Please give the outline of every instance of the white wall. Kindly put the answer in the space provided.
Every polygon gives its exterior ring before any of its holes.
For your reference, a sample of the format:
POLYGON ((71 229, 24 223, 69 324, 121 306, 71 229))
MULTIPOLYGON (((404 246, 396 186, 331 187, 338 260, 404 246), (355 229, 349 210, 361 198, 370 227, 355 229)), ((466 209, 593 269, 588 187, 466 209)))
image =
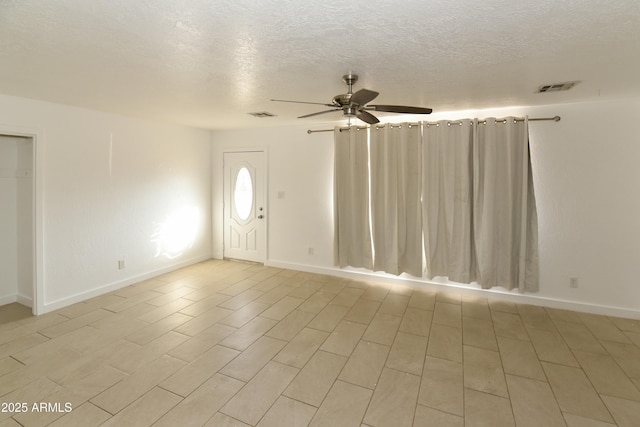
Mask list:
MULTIPOLYGON (((637 119, 640 115, 640 98, 588 103, 432 114, 428 120, 515 115, 529 115, 533 117, 562 116, 561 122, 531 122, 530 133, 534 180, 538 208, 540 260, 540 289, 538 293, 521 296, 513 293, 505 296, 525 302, 640 318, 640 293, 638 289, 640 256, 640 169, 637 165, 640 154, 637 132, 637 119), (578 288, 569 288, 569 277, 578 277, 578 288)), ((222 150, 234 147, 265 147, 269 155, 269 233, 268 258, 270 264, 336 274, 345 273, 334 268, 332 261, 333 230, 332 211, 333 133, 306 134, 309 122, 297 127, 213 132, 213 165, 214 177, 213 210, 213 243, 215 256, 222 255, 222 150), (308 255, 308 247, 315 247, 315 256, 308 255), (285 191, 285 199, 276 198, 279 191, 285 191)), ((494 296, 492 291, 483 295, 494 296)), ((315 129, 324 127, 313 124, 315 129)))
POLYGON ((40 178, 42 183, 43 249, 43 280, 44 290, 43 311, 48 311, 134 282, 140 279, 207 258, 211 255, 210 205, 211 199, 210 131, 152 122, 50 103, 0 95, 0 129, 19 129, 38 135, 37 148, 41 161, 40 178), (181 224, 180 218, 187 220, 187 230, 195 233, 190 246, 180 252, 167 240, 158 254, 158 234, 168 225, 181 224), (126 268, 119 271, 117 262, 124 258, 126 268))

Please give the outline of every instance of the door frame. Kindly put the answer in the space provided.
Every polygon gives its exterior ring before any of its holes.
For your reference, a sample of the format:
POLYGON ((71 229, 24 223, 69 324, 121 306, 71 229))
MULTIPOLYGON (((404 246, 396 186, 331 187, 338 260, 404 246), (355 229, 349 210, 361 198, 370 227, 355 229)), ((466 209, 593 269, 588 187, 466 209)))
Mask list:
POLYGON ((266 263, 269 258, 268 246, 269 236, 269 216, 270 211, 269 207, 268 178, 269 162, 268 151, 266 147, 248 147, 246 148, 226 148, 221 150, 222 156, 221 156, 223 180, 222 181, 222 222, 223 230, 222 241, 222 257, 224 260, 225 254, 224 229, 226 220, 225 215, 225 205, 227 201, 224 196, 227 180, 224 161, 225 154, 230 153, 236 153, 238 154, 254 152, 262 152, 264 157, 263 158, 264 177, 262 185, 263 195, 264 197, 263 204, 266 214, 264 229, 264 238, 263 247, 264 259, 261 263, 266 263))
POLYGON ((0 134, 11 137, 13 136, 30 138, 33 146, 32 161, 32 233, 32 271, 33 275, 32 294, 32 314, 37 315, 45 312, 44 272, 43 267, 44 254, 43 221, 43 139, 41 130, 0 124, 0 134))

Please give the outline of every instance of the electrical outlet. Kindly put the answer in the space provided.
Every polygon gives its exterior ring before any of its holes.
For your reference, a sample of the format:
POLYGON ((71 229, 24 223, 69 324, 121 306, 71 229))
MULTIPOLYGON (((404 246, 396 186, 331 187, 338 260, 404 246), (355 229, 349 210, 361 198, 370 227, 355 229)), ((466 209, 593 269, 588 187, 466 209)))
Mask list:
POLYGON ((124 270, 125 268, 125 263, 124 259, 120 259, 122 260, 118 260, 118 269, 120 270, 124 270))
POLYGON ((576 277, 571 277, 569 280, 569 287, 572 288, 578 288, 578 278, 576 277))
POLYGON ((308 250, 308 254, 310 255, 314 255, 314 249, 313 247, 309 247, 308 250))

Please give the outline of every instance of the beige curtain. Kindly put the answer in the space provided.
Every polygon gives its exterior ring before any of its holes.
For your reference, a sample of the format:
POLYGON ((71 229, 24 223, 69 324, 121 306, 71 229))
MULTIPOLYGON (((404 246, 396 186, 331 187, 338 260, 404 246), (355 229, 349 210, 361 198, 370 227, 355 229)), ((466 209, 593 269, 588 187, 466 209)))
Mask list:
POLYGON ((372 269, 373 264, 370 229, 368 151, 368 129, 357 130, 353 128, 342 131, 337 127, 334 132, 335 151, 334 172, 334 188, 335 264, 341 267, 351 266, 372 269))
POLYGON ((473 130, 471 120, 463 120, 453 124, 446 121, 423 125, 423 171, 422 180, 424 237, 425 253, 427 268, 425 273, 428 278, 443 276, 457 282, 468 283, 476 281, 472 223, 473 171, 472 157, 473 149, 473 130))
POLYGON ((405 124, 372 128, 370 133, 371 171, 371 189, 372 221, 374 256, 374 270, 387 272, 398 275, 404 272, 418 277, 422 276, 422 232, 420 177, 421 173, 421 137, 420 126, 405 124))
POLYGON ((473 227, 477 264, 477 281, 484 288, 500 286, 510 289, 516 287, 521 291, 537 291, 538 282, 537 217, 529 151, 528 128, 528 120, 516 121, 512 116, 498 123, 493 117, 476 124, 473 155, 474 173, 473 227))
POLYGON ((427 277, 444 276, 453 281, 468 283, 475 281, 484 288, 499 286, 509 289, 517 288, 521 291, 537 291, 538 285, 537 218, 529 152, 527 119, 518 121, 511 117, 504 120, 486 119, 481 122, 466 120, 424 125, 423 170, 423 226, 427 277))

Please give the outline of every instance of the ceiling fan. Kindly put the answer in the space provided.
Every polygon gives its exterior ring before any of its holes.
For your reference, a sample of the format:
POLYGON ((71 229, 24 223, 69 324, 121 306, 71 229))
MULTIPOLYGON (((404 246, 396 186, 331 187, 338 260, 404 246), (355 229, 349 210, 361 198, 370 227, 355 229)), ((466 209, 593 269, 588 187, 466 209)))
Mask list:
POLYGON ((353 85, 358 81, 358 75, 349 73, 343 76, 343 80, 349 88, 347 94, 340 94, 335 96, 330 103, 322 103, 273 99, 270 101, 321 105, 334 108, 297 117, 299 118, 305 118, 337 111, 342 111, 344 116, 349 117, 355 117, 369 124, 374 124, 379 123, 379 119, 368 111, 374 111, 398 113, 413 114, 430 114, 433 110, 429 108, 411 106, 389 105, 369 105, 367 104, 377 97, 379 92, 363 89, 353 92, 353 85))

